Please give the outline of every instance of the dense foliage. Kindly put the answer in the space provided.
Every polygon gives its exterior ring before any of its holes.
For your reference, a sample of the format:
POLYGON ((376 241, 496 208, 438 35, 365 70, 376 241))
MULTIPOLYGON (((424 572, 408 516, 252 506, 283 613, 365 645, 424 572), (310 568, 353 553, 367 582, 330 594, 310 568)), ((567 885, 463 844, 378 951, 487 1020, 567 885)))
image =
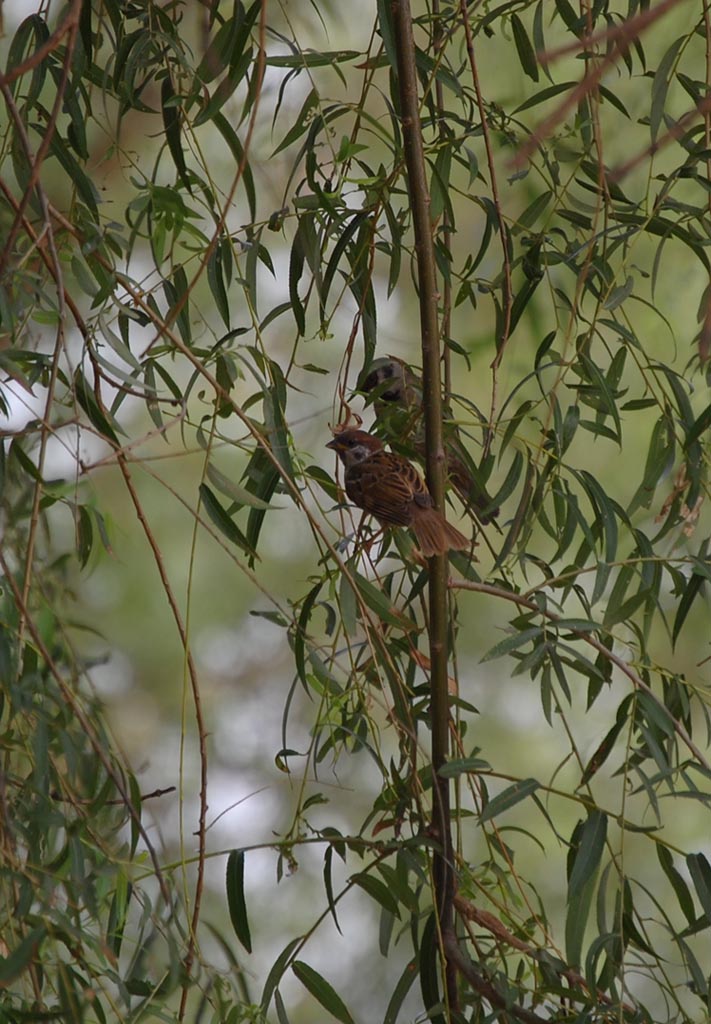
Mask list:
POLYGON ((708 651, 708 366, 711 343, 711 13, 704 1, 414 3, 414 46, 406 33, 409 3, 307 4, 74 0, 37 6, 5 40, 0 188, 0 487, 1 870, 0 1021, 409 1021, 705 1021, 711 1008, 708 651), (253 612, 284 634, 294 682, 284 700, 283 746, 267 753, 293 781, 292 823, 278 837, 265 830, 280 883, 314 847, 322 861, 322 882, 305 919, 293 920, 274 896, 281 946, 264 972, 249 965, 259 924, 250 905, 250 847, 214 848, 208 818, 212 718, 192 641, 190 588, 182 585, 208 535, 254 593, 253 612), (112 555, 114 509, 103 505, 100 480, 114 470, 156 569, 152 601, 168 602, 185 675, 183 742, 196 752, 196 802, 183 798, 196 848, 171 861, 157 837, 161 792, 143 792, 104 720, 84 628, 104 628, 75 605, 87 576, 112 555), (323 451, 330 427, 361 418, 426 470, 438 498, 437 433, 460 446, 496 520, 447 493, 448 516, 477 540, 476 551, 423 562, 403 529, 381 534, 345 502, 335 465, 323 451), (143 492, 161 473, 147 456, 164 450, 199 458, 199 478, 163 494, 192 517, 192 541, 176 572, 143 492), (423 375, 415 424, 374 419, 375 396, 360 389, 374 362, 394 353, 423 375), (367 964, 350 962, 341 907, 355 898, 378 909, 367 964), (228 918, 205 906, 207 860, 224 858, 228 918), (525 710, 516 743, 498 743, 493 704, 502 692, 512 717, 525 710), (350 772, 376 788, 330 803, 327 783, 350 772), (287 581, 280 561, 286 544, 303 549, 303 582, 287 581), (394 964, 387 994, 361 984, 382 957, 394 964), (306 744, 289 741, 297 708, 308 717, 306 744), (310 954, 321 931, 338 954, 310 954), (427 309, 436 314, 437 338, 427 337, 427 309), (527 714, 545 722, 544 743, 527 714))

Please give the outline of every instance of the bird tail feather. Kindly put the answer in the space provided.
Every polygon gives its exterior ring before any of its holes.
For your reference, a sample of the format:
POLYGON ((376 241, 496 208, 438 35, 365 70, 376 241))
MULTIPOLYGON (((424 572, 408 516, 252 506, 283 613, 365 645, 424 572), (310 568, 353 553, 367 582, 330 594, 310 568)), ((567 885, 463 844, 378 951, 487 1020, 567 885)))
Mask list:
POLYGON ((413 519, 412 526, 422 553, 426 557, 442 554, 451 549, 458 550, 468 550, 471 546, 471 542, 462 533, 449 523, 441 513, 433 508, 422 508, 413 519))

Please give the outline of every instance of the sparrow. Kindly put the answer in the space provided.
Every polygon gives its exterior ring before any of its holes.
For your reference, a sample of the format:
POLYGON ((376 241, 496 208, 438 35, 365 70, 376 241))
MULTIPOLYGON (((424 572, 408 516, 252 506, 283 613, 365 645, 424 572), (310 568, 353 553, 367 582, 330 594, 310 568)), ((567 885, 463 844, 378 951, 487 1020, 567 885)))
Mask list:
MULTIPOLYGON (((382 357, 371 362, 368 372, 359 384, 358 390, 366 394, 373 405, 379 431, 392 444, 398 447, 410 447, 419 462, 424 466, 426 455, 422 382, 403 361, 395 357, 382 357)), ((444 405, 443 434, 447 474, 450 483, 465 506, 473 511, 482 524, 486 524, 498 515, 499 510, 478 478, 479 474, 468 453, 450 408, 444 405)))
POLYGON ((399 526, 412 528, 423 555, 427 557, 443 554, 450 549, 468 550, 472 543, 445 519, 443 514, 435 508, 433 499, 420 475, 413 465, 402 456, 385 450, 382 441, 377 437, 361 430, 343 427, 326 446, 336 451, 345 468, 344 479, 346 494, 357 507, 374 516, 383 527, 399 526))

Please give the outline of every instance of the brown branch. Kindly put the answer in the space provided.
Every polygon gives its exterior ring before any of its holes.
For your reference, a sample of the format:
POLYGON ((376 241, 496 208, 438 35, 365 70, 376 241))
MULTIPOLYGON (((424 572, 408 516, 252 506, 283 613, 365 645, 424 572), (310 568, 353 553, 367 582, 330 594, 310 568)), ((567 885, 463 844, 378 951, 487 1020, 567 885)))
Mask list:
MULTIPOLYGON (((534 960, 540 959, 542 951, 534 946, 521 940, 510 931, 499 918, 490 912, 478 909, 472 902, 458 895, 455 899, 456 909, 462 917, 489 931, 498 940, 525 954, 534 960)), ((586 994, 578 999, 590 998, 592 994, 588 983, 575 969, 565 966, 558 973, 567 980, 571 986, 576 986, 586 994)), ((596 990, 593 997, 598 1002, 615 1008, 618 1004, 600 990, 596 990)), ((629 1014, 634 1014, 637 1010, 628 1003, 621 1003, 623 1010, 629 1014)), ((567 998, 574 999, 576 994, 571 990, 567 998)))
MULTIPOLYGON (((444 505, 444 459, 438 306, 438 285, 420 116, 413 25, 409 0, 392 0, 393 21, 397 43, 397 73, 408 188, 412 213, 417 268, 423 369, 423 397, 426 451, 426 471, 428 486, 438 508, 444 505)), ((453 902, 455 883, 451 826, 449 781, 439 776, 439 769, 447 760, 449 749, 448 636, 446 554, 429 560, 429 631, 433 785, 433 817, 431 827, 440 845, 433 862, 435 904, 444 966, 446 1001, 450 1014, 456 1012, 459 1006, 456 973, 445 948, 445 937, 453 932, 453 902)))
POLYGON ((541 1016, 517 1004, 510 1004, 508 999, 503 996, 490 981, 485 978, 475 964, 462 951, 455 935, 445 936, 445 947, 448 960, 467 981, 474 990, 490 1003, 495 1009, 506 1010, 507 1014, 526 1024, 545 1024, 550 1018, 541 1016))

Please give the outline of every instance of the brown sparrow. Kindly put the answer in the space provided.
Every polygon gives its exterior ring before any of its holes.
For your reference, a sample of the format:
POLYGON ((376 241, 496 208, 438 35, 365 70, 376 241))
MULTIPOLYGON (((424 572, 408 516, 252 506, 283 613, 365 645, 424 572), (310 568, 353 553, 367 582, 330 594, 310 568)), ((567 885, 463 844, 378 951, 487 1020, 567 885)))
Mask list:
POLYGON ((407 459, 397 454, 385 451, 381 440, 367 432, 351 428, 343 428, 326 446, 336 451, 345 468, 344 480, 346 493, 354 504, 377 519, 383 527, 399 526, 412 528, 422 552, 427 557, 443 554, 449 549, 464 550, 471 548, 471 542, 445 519, 443 514, 434 507, 434 502, 418 472, 407 459))
MULTIPOLYGON (((422 382, 403 361, 395 357, 383 357, 372 361, 366 375, 359 384, 358 390, 366 394, 372 402, 377 419, 377 431, 396 447, 410 447, 419 462, 424 465, 426 449, 425 445, 422 382)), ((498 511, 480 479, 478 470, 472 461, 450 408, 444 405, 443 435, 447 475, 452 486, 465 506, 473 510, 480 521, 485 524, 498 515, 498 511)))

